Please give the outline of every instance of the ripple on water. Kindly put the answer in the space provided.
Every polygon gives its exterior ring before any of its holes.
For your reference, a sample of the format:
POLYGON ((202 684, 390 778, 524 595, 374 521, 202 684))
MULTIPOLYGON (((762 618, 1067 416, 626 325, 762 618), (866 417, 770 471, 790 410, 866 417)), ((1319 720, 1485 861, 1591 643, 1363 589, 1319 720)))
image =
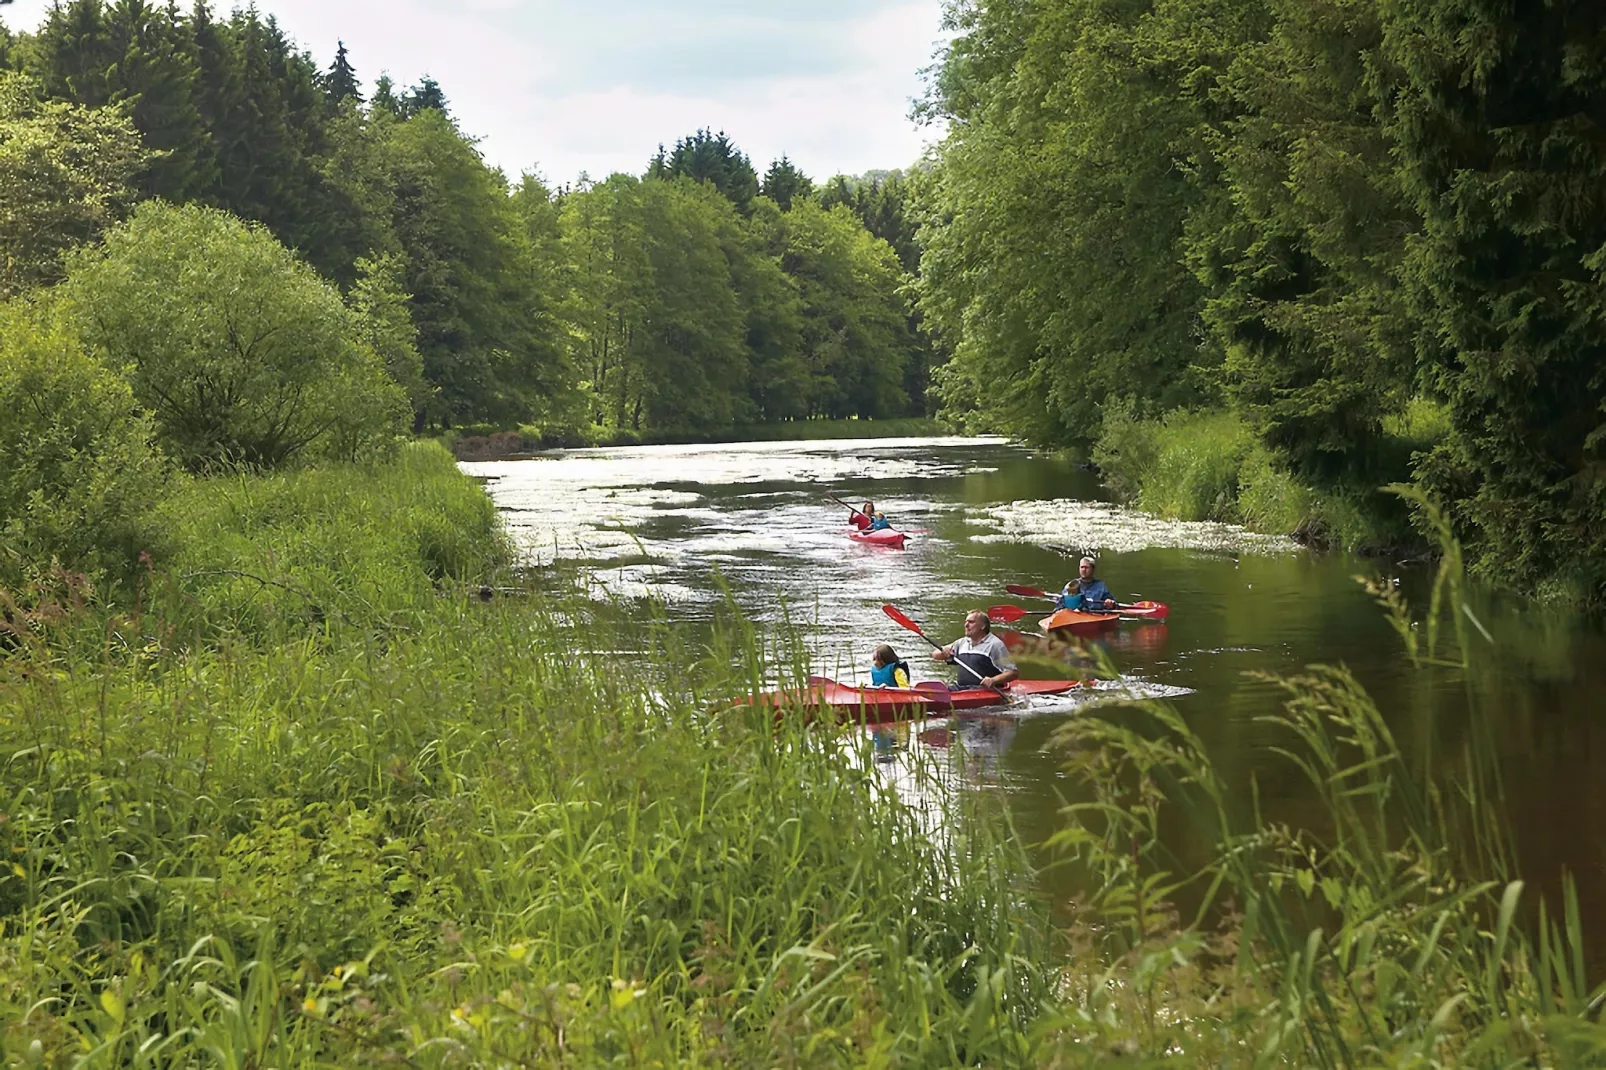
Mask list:
POLYGON ((1220 523, 1168 520, 1102 502, 1067 499, 1019 501, 994 506, 972 513, 966 523, 994 530, 969 537, 977 543, 1025 543, 1074 552, 1089 550, 1128 553, 1154 548, 1174 548, 1242 554, 1246 553, 1271 555, 1297 552, 1301 547, 1289 537, 1253 533, 1240 526, 1220 523))

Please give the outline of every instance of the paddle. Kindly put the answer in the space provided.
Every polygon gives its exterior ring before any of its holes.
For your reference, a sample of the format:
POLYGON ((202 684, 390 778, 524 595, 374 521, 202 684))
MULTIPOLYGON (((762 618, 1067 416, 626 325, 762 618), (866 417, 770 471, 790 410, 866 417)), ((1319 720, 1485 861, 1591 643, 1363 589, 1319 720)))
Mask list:
POLYGON ((1027 611, 1018 606, 1008 605, 989 606, 986 611, 990 621, 1001 623, 1014 623, 1027 615, 1027 611))
MULTIPOLYGON (((1136 603, 1117 603, 1117 609, 1125 616, 1137 619, 1167 620, 1169 613, 1169 606, 1163 602, 1143 601, 1136 603)), ((1058 602, 1058 597, 1040 589, 1024 585, 1010 584, 1005 587, 1007 592, 1023 597, 1040 598, 1058 602)))
MULTIPOLYGON (((919 636, 935 649, 940 651, 945 648, 925 634, 918 624, 891 604, 884 604, 882 608, 884 613, 897 624, 919 636)), ((989 684, 974 671, 967 666, 967 670, 978 677, 981 683, 1001 696, 1010 697, 1003 689, 995 685, 989 684)))
POLYGON ((847 508, 853 513, 863 516, 873 520, 873 518, 861 510, 834 496, 826 493, 824 497, 828 500, 847 508))

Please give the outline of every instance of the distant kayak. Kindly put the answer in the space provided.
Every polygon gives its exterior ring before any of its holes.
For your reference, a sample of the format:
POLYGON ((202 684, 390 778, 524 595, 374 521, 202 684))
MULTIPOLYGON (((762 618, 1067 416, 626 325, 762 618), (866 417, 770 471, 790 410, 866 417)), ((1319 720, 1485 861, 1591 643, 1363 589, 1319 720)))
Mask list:
POLYGON ((1083 685, 1077 680, 1016 681, 1004 687, 1003 694, 991 688, 951 689, 938 682, 907 689, 856 687, 821 678, 804 688, 765 692, 743 700, 778 708, 799 707, 814 715, 823 710, 832 710, 847 718, 875 723, 947 712, 1005 705, 1016 699, 1036 695, 1062 694, 1083 685))
POLYGON ((1093 634, 1118 624, 1122 614, 1121 611, 1094 613, 1066 609, 1062 609, 1040 620, 1039 627, 1048 635, 1082 635, 1093 634))
POLYGON ((855 541, 868 544, 893 547, 903 549, 909 535, 889 528, 875 531, 851 531, 848 536, 855 541))

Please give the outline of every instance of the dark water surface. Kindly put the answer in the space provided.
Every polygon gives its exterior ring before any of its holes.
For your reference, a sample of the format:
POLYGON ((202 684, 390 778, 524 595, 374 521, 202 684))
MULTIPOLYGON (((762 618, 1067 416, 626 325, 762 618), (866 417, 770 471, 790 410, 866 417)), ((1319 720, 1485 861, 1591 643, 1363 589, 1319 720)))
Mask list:
MULTIPOLYGON (((920 640, 890 624, 879 607, 894 602, 944 642, 958 636, 968 608, 1021 601, 1004 593, 1009 582, 1058 590, 1084 550, 1098 553, 1100 574, 1120 599, 1153 598, 1173 607, 1168 624, 1126 624, 1103 644, 1133 692, 1169 698, 1203 739, 1228 783, 1257 784, 1267 816, 1299 825, 1322 820, 1298 774, 1269 749, 1288 740, 1256 719, 1278 708, 1279 692, 1249 672, 1295 673, 1311 663, 1343 664, 1368 688, 1404 746, 1416 755, 1451 755, 1467 727, 1470 702, 1492 711, 1523 874, 1553 899, 1564 869, 1577 877, 1593 947, 1606 951, 1606 718, 1606 639, 1595 622, 1486 597, 1477 602, 1479 621, 1494 639, 1479 646, 1470 679, 1458 670, 1414 668, 1381 612, 1353 576, 1399 577, 1406 594, 1424 599, 1428 575, 1389 562, 1310 552, 1292 543, 1219 526, 1167 522, 1113 507, 1092 474, 995 439, 915 439, 575 450, 527 460, 463 465, 485 481, 531 562, 571 566, 600 598, 656 597, 674 621, 707 622, 722 599, 721 577, 753 620, 778 621, 783 599, 809 635, 816 670, 844 679, 867 678, 872 649, 890 641, 924 678, 941 678, 920 640), (846 511, 822 499, 827 490, 855 503, 872 498, 901 529, 917 533, 905 552, 861 546, 845 538, 846 511)), ((1048 739, 1077 701, 1041 702, 1031 713, 952 724, 929 722, 892 740, 897 754, 954 752, 959 790, 1004 790, 1022 838, 1038 844, 1055 830, 1066 785, 1048 739)))

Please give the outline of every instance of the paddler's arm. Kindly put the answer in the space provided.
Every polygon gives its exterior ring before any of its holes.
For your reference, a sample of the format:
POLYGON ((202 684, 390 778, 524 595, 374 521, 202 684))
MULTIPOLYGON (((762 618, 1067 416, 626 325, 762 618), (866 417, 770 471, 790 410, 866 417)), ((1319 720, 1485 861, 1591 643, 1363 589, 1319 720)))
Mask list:
POLYGON ((1019 670, 1013 668, 983 680, 984 685, 996 688, 1000 688, 1019 678, 1019 670))

